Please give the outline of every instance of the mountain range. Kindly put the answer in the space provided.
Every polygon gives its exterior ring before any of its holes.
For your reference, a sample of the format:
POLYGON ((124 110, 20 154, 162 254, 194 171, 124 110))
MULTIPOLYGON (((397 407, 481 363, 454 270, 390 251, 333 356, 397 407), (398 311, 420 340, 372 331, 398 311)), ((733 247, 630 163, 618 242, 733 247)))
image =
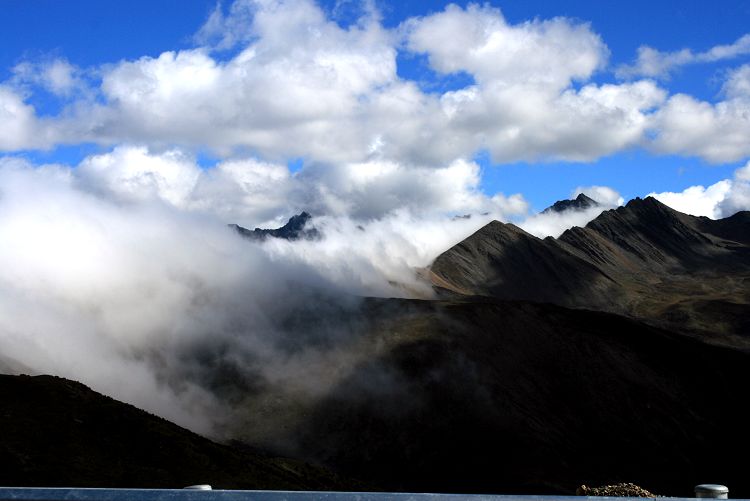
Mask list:
POLYGON ((437 257, 430 269, 432 282, 439 291, 466 296, 480 295, 500 299, 519 299, 613 312, 697 336, 708 341, 747 348, 748 317, 750 265, 750 212, 741 212, 719 221, 682 214, 650 197, 645 199, 636 198, 623 207, 605 211, 584 227, 572 227, 557 238, 539 239, 510 224, 493 222, 437 257))
MULTIPOLYGON (((750 364, 747 335, 750 316, 750 213, 743 212, 719 221, 682 214, 649 197, 602 213, 583 228, 574 227, 557 238, 536 238, 514 225, 493 221, 437 257, 427 273, 439 298, 430 301, 370 299, 353 315, 360 319, 357 366, 322 399, 298 406, 286 423, 296 423, 280 443, 295 439, 293 454, 389 489, 410 491, 572 493, 577 485, 632 481, 662 494, 691 496, 692 486, 707 479, 732 486, 733 492, 750 494, 743 466, 733 459, 750 445, 743 420, 745 387, 750 378, 750 364)), ((592 206, 580 196, 581 204, 557 204, 559 210, 579 210, 592 206)), ((256 434, 238 431, 238 437, 258 441, 256 434)))
MULTIPOLYGON (((492 222, 438 256, 424 275, 435 292, 434 300, 368 298, 339 300, 321 293, 305 304, 290 304, 287 318, 268 320, 282 326, 289 357, 307 350, 319 355, 301 378, 326 380, 308 393, 269 380, 249 366, 226 366, 221 358, 209 363, 204 349, 201 360, 216 377, 205 380, 203 387, 232 402, 234 412, 222 433, 243 445, 313 464, 306 472, 320 472, 321 485, 333 485, 327 470, 380 489, 414 491, 573 494, 578 486, 632 481, 656 493, 692 497, 692 486, 708 481, 728 485, 734 497, 750 497, 750 481, 741 458, 750 447, 745 400, 750 374, 750 212, 741 212, 720 221, 690 216, 673 210, 650 197, 602 213, 584 227, 572 227, 557 238, 537 238, 511 223, 492 222)), ((299 232, 311 227, 308 214, 301 225, 291 222, 280 230, 235 230, 251 239, 302 237, 299 232)), ((594 200, 582 197, 549 208, 556 212, 596 207, 594 200)), ((60 406, 44 403, 29 415, 48 409, 47 419, 53 422, 60 406)), ((71 435, 70 444, 97 439, 71 435)), ((113 433, 111 441, 131 440, 113 433)), ((45 402, 43 397, 29 396, 26 400, 45 402)), ((16 454, 11 461, 32 461, 16 454)), ((91 450, 79 453, 98 458, 91 450)))

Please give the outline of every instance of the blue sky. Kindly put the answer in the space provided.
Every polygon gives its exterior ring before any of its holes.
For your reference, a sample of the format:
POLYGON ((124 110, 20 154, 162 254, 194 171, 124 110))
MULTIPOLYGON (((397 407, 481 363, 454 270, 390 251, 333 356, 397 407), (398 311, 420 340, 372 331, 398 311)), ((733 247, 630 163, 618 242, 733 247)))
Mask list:
MULTIPOLYGON (((212 42, 199 42, 194 36, 216 8, 215 1, 156 1, 106 2, 97 1, 5 0, 0 18, 0 80, 34 110, 36 118, 59 120, 88 103, 114 104, 112 96, 102 97, 102 76, 118 65, 147 57, 156 58, 165 51, 187 51, 212 42), (14 68, 23 63, 41 65, 60 59, 72 65, 90 94, 85 100, 78 91, 66 94, 54 93, 37 82, 19 82, 14 68)), ((510 27, 564 16, 570 25, 588 23, 590 32, 598 36, 608 51, 606 63, 581 79, 573 78, 568 89, 578 91, 585 85, 618 85, 641 79, 652 81, 669 97, 682 93, 713 106, 726 99, 726 79, 750 60, 747 50, 727 58, 676 65, 666 76, 635 75, 626 80, 614 74, 620 66, 635 63, 639 46, 648 46, 663 54, 688 48, 695 54, 738 41, 750 25, 750 5, 742 1, 704 2, 683 2, 675 6, 667 2, 529 1, 492 2, 510 27)), ((480 145, 462 150, 460 156, 476 161, 482 169, 479 187, 485 195, 521 193, 533 209, 541 209, 581 186, 600 185, 614 188, 626 199, 654 192, 679 192, 695 185, 708 186, 731 176, 748 161, 745 150, 716 155, 688 145, 644 147, 637 141, 584 154, 559 152, 552 146, 506 158, 495 149, 493 155, 480 145)), ((200 140, 167 137, 152 141, 146 130, 131 134, 107 134, 106 138, 89 133, 70 138, 3 148, 6 155, 21 156, 37 164, 58 162, 75 165, 94 153, 105 153, 122 144, 146 144, 156 151, 174 145, 187 150, 205 167, 239 155, 289 164, 296 170, 317 162, 336 163, 336 155, 320 155, 294 144, 286 154, 282 146, 202 144, 200 140)), ((397 44, 397 78, 416 83, 426 95, 441 95, 476 83, 469 71, 443 74, 431 65, 433 45, 423 51, 405 50, 397 44)), ((375 1, 382 28, 394 30, 408 18, 443 13, 446 2, 375 1)), ((355 25, 367 9, 367 3, 353 1, 327 1, 317 4, 327 18, 345 28, 355 25)), ((210 56, 217 62, 228 62, 253 42, 252 37, 226 48, 214 48, 210 56)), ((451 155, 417 160, 448 165, 451 155)), ((231 2, 224 2, 219 9, 229 19, 231 2)), ((399 153, 396 161, 418 161, 399 153)), ((468 2, 457 2, 464 13, 468 2)), ((744 123, 735 134, 744 134, 744 123)))

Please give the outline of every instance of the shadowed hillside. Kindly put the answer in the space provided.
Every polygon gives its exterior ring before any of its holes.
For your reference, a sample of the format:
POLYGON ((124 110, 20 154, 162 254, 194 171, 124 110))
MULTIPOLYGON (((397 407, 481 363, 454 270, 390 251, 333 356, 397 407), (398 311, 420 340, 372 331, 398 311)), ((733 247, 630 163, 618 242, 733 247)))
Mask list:
POLYGON ((267 489, 302 489, 307 490, 352 488, 353 483, 347 483, 324 470, 293 460, 258 456, 218 444, 141 410, 97 393, 80 383, 52 376, 20 376, 0 375, 0 397, 3 403, 0 412, 0 486, 31 486, 179 488, 193 484, 206 483, 218 488, 267 489))
POLYGON ((708 478, 731 485, 734 492, 750 494, 744 465, 734 459, 750 446, 743 415, 745 386, 750 377, 750 360, 746 354, 705 344, 616 315, 523 302, 453 301, 434 302, 391 300, 371 305, 370 316, 379 319, 373 327, 371 356, 363 358, 356 368, 321 400, 300 411, 307 417, 294 430, 297 454, 388 489, 416 491, 534 493, 571 493, 582 483, 593 485, 630 481, 668 495, 690 495, 692 486, 708 478))

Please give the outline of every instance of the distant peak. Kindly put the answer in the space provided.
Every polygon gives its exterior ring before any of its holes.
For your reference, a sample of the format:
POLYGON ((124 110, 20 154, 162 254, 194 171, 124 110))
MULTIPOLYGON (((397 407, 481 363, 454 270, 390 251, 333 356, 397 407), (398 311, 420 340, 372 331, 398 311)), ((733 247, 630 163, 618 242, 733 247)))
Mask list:
POLYGON ((674 212, 678 212, 651 196, 648 196, 644 198, 637 197, 629 201, 625 206, 625 208, 633 210, 656 210, 673 213, 674 212))
POLYGON ((312 227, 308 228, 308 222, 313 219, 309 212, 304 211, 299 214, 292 216, 284 226, 274 229, 268 229, 256 228, 252 231, 235 224, 228 225, 235 229, 238 233, 244 237, 255 240, 264 240, 268 237, 280 238, 288 240, 296 240, 300 239, 313 240, 320 238, 320 233, 316 228, 312 227))
POLYGON ((542 213, 550 213, 552 212, 559 213, 570 210, 583 210, 601 205, 598 202, 584 194, 585 193, 580 193, 575 199, 569 200, 563 200, 555 202, 553 205, 545 209, 542 213))

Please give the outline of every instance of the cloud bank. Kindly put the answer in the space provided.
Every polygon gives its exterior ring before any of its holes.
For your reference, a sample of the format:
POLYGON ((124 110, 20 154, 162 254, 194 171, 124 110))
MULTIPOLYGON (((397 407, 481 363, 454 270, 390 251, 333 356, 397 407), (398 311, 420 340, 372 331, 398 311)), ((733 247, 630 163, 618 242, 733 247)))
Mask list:
POLYGON ((153 154, 143 147, 120 147, 107 154, 90 156, 74 168, 56 165, 33 165, 23 159, 7 157, 0 160, 0 312, 0 353, 35 372, 58 374, 80 380, 105 393, 151 411, 197 431, 215 433, 216 416, 228 415, 227 400, 215 397, 217 390, 205 373, 205 366, 235 364, 257 371, 257 381, 278 378, 282 366, 304 379, 307 364, 316 371, 310 352, 290 359, 277 344, 292 334, 282 324, 294 312, 327 304, 352 305, 358 296, 430 296, 430 288, 417 279, 416 268, 427 266, 438 253, 480 227, 492 217, 502 217, 503 204, 476 192, 477 165, 468 163, 450 165, 429 182, 393 190, 390 186, 403 178, 396 167, 375 165, 357 177, 325 178, 316 185, 309 172, 299 179, 282 166, 251 161, 229 161, 207 171, 199 168, 188 154, 175 150, 153 154), (275 217, 293 199, 302 204, 335 183, 314 223, 326 238, 313 241, 288 242, 274 239, 261 245, 244 240, 225 224, 229 220, 256 222, 275 217), (452 220, 429 211, 416 213, 410 204, 416 197, 425 207, 448 198, 458 210, 495 209, 492 214, 452 220), (359 209, 363 217, 351 217, 340 211, 343 200, 359 209), (269 184, 275 182, 282 194, 268 193, 269 184), (383 203, 379 197, 392 191, 396 194, 383 203), (321 303, 320 294, 332 298, 321 303))
MULTIPOLYGON (((499 9, 471 4, 465 8, 449 5, 444 11, 407 20, 396 29, 386 29, 372 8, 348 28, 339 25, 310 0, 236 0, 225 13, 218 5, 196 37, 198 47, 82 70, 65 60, 18 64, 15 77, 3 85, 0 101, 4 110, 0 148, 12 150, 89 142, 110 146, 129 142, 156 148, 207 148, 223 157, 247 151, 270 162, 300 157, 313 162, 345 164, 385 161, 411 166, 436 166, 471 157, 479 150, 489 151, 494 161, 545 160, 589 161, 633 147, 649 146, 652 132, 668 138, 675 124, 667 119, 655 121, 655 114, 665 103, 668 93, 651 80, 596 84, 590 80, 606 68, 609 52, 603 40, 589 25, 564 18, 510 24, 499 9), (472 83, 459 89, 432 94, 399 74, 398 56, 425 55, 438 77, 461 72, 471 76, 472 83), (42 119, 27 101, 35 83, 62 97, 62 112, 42 119)), ((675 152, 681 148, 662 139, 655 148, 675 152)))
POLYGON ((750 156, 746 140, 749 128, 747 66, 727 73, 722 100, 707 103, 685 94, 671 95, 654 81, 681 64, 729 60, 748 52, 750 34, 732 44, 698 52, 662 53, 647 47, 641 48, 636 66, 618 68, 616 74, 635 78, 628 82, 594 83, 608 68, 609 48, 590 25, 562 17, 510 24, 499 9, 487 5, 449 6, 428 16, 409 18, 396 28, 384 28, 377 10, 370 5, 356 22, 342 27, 311 0, 236 0, 225 10, 218 4, 195 36, 196 47, 83 69, 63 58, 18 63, 11 78, 0 85, 0 150, 15 151, 86 142, 109 147, 136 143, 157 149, 209 150, 221 158, 250 155, 271 163, 300 158, 312 163, 356 165, 377 161, 420 167, 443 166, 487 150, 495 163, 522 161, 590 161, 633 148, 645 148, 655 153, 697 156, 712 162, 740 161, 750 156), (466 86, 441 92, 429 91, 400 73, 399 58, 411 58, 424 55, 437 80, 459 74, 469 77, 466 86), (41 117, 31 102, 40 89, 58 98, 59 112, 41 117))

